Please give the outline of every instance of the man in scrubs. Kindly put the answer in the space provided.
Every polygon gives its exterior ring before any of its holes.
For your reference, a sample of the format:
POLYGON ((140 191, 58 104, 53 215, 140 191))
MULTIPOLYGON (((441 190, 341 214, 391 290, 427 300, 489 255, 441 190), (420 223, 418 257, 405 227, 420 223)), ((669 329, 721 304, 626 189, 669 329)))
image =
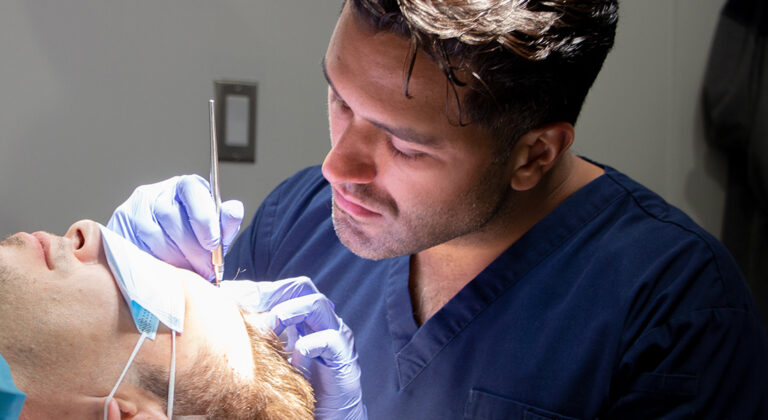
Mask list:
MULTIPOLYGON (((0 319, 4 323, 0 335, 0 419, 58 419, 103 419, 106 397, 118 379, 139 336, 130 313, 106 261, 99 224, 89 221, 79 221, 62 237, 40 232, 33 234, 20 233, 0 242, 0 319)), ((175 393, 173 413, 177 415, 206 415, 215 418, 240 419, 312 419, 313 395, 303 376, 288 364, 276 339, 247 323, 234 301, 227 295, 192 272, 168 266, 163 275, 179 278, 183 285, 185 307, 183 332, 176 337, 175 393)), ((171 356, 171 341, 168 328, 161 326, 155 339, 144 342, 126 376, 107 405, 109 419, 132 418, 165 418, 171 356)))
MULTIPOLYGON (((571 153, 579 110, 613 43, 618 14, 616 0, 562 1, 510 1, 346 0, 321 66, 327 80, 331 147, 322 165, 305 169, 282 183, 263 203, 228 253, 226 279, 243 269, 251 281, 308 275, 354 332, 362 374, 362 396, 371 419, 631 418, 768 418, 768 349, 764 327, 740 272, 720 243, 677 209, 615 169, 571 153)), ((203 256, 223 238, 225 245, 237 231, 240 207, 226 204, 221 231, 205 183, 194 177, 182 177, 138 189, 115 213, 109 226, 162 258, 191 266, 210 279, 211 266, 199 266, 203 256)))

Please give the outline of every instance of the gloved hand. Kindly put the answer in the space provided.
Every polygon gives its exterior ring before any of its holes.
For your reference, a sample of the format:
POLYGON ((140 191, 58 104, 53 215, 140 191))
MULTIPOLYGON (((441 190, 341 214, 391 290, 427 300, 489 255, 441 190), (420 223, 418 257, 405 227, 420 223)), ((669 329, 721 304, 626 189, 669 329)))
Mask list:
POLYGON ((331 301, 320 292, 306 276, 272 282, 226 281, 220 287, 232 295, 244 311, 265 311, 265 322, 278 336, 287 328, 295 326, 299 336, 292 353, 291 363, 306 374, 314 389, 316 399, 315 418, 326 420, 367 420, 367 412, 362 400, 359 366, 352 332, 335 313, 331 301))
POLYGON ((138 187, 127 200, 117 208, 108 222, 107 227, 129 240, 143 250, 166 262, 178 267, 193 270, 205 278, 213 280, 214 274, 210 253, 219 243, 220 237, 223 242, 225 252, 238 233, 244 212, 243 202, 234 200, 223 202, 221 208, 221 225, 217 219, 215 204, 211 195, 208 182, 198 175, 185 175, 171 178, 161 182, 138 187))

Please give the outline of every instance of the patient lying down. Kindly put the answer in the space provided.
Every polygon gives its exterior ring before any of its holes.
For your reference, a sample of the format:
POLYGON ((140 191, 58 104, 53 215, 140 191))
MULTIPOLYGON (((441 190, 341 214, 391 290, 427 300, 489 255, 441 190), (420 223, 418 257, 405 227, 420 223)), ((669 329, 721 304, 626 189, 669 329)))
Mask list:
MULTIPOLYGON (((155 339, 144 340, 113 397, 108 398, 140 337, 136 324, 107 260, 100 225, 91 221, 81 221, 72 225, 63 237, 40 232, 32 234, 18 233, 0 243, 0 354, 7 361, 16 387, 26 395, 21 418, 37 419, 54 418, 102 418, 106 410, 109 419, 134 417, 165 418, 167 414, 172 345, 171 332, 161 321, 155 339)), ((213 418, 240 419, 312 419, 313 397, 309 384, 285 359, 280 345, 273 333, 248 323, 234 302, 223 292, 192 272, 167 266, 161 276, 178 278, 183 296, 183 331, 175 337, 175 387, 172 405, 174 416, 194 415, 213 418)), ((111 258, 122 260, 120 256, 112 253, 111 258)))

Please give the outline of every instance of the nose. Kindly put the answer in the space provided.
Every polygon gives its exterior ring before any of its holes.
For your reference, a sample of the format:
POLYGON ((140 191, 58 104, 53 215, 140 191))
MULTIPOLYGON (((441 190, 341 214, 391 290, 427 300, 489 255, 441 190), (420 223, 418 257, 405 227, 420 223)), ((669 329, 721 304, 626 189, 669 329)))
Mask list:
POLYGON ((74 254, 77 259, 84 263, 93 263, 99 261, 101 250, 101 234, 98 223, 88 220, 81 220, 71 225, 63 237, 71 241, 74 254))
POLYGON ((359 121, 352 121, 344 127, 342 131, 334 141, 333 128, 331 133, 332 139, 332 147, 326 156, 322 166, 322 173, 329 183, 336 185, 345 183, 364 184, 370 183, 376 178, 377 170, 375 155, 378 139, 382 134, 379 129, 367 122, 359 121))

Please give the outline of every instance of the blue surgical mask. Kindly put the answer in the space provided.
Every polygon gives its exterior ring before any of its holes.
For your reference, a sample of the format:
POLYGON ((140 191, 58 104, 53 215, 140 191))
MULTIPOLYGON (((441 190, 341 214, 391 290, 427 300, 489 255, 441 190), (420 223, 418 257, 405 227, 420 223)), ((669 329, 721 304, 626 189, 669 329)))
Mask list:
POLYGON ((107 406, 119 386, 138 351, 146 338, 155 339, 159 321, 171 329, 172 347, 172 354, 168 398, 168 418, 172 417, 174 383, 175 375, 175 333, 182 333, 185 310, 185 299, 184 288, 177 269, 152 257, 121 236, 100 225, 105 254, 114 278, 129 309, 137 329, 141 335, 120 377, 105 402, 104 415, 105 420, 107 416, 107 406))
POLYGON ((170 329, 179 333, 183 332, 183 325, 185 306, 184 288, 177 269, 157 259, 141 250, 132 243, 115 233, 100 225, 104 249, 108 263, 123 297, 129 308, 138 331, 147 334, 148 338, 154 339, 160 321, 170 329))

